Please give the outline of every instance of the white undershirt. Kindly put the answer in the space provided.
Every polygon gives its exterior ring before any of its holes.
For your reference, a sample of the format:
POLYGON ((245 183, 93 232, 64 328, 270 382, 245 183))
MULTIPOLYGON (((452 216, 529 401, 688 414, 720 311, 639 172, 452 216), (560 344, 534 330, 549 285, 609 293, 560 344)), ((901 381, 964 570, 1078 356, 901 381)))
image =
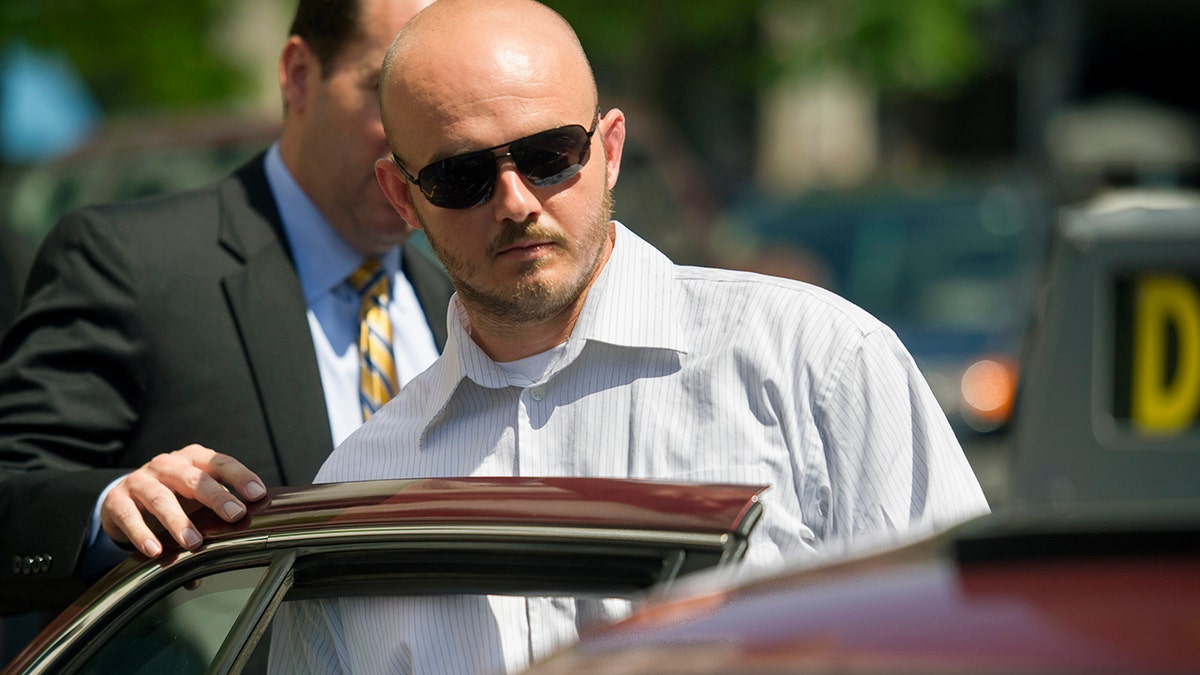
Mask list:
POLYGON ((496 364, 507 372, 513 386, 527 387, 544 380, 551 369, 566 352, 566 342, 543 352, 521 359, 509 362, 500 362, 496 364))

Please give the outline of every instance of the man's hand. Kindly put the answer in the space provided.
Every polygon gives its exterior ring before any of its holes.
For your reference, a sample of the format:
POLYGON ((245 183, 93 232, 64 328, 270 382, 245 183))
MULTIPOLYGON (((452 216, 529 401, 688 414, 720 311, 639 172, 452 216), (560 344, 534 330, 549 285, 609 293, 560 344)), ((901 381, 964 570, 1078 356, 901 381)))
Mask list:
POLYGON ((130 542, 147 557, 155 557, 162 552, 162 545, 146 523, 147 514, 157 519, 179 544, 190 550, 200 545, 203 539, 184 511, 179 499, 194 500, 215 512, 228 522, 234 522, 246 514, 246 506, 223 485, 233 486, 242 497, 253 502, 267 494, 262 481, 252 472, 235 459, 194 443, 172 453, 159 455, 127 476, 108 493, 101 508, 101 524, 108 536, 118 543, 130 542))

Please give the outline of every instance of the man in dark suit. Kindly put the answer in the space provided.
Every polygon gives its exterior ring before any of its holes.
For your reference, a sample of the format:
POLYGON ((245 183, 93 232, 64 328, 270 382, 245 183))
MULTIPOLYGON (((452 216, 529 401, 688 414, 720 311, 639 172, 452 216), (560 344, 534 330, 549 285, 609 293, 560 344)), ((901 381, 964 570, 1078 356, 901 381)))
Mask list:
POLYGON ((401 25, 431 0, 302 0, 278 66, 286 113, 279 142, 219 183, 191 192, 132 203, 83 209, 65 216, 45 241, 27 282, 22 310, 0 350, 0 611, 58 609, 81 591, 88 566, 101 569, 113 559, 103 552, 159 554, 162 545, 147 526, 156 520, 185 547, 200 544, 180 502, 191 499, 233 521, 245 514, 244 500, 260 498, 265 485, 307 484, 335 444, 361 422, 357 376, 357 295, 340 280, 366 259, 377 261, 391 281, 392 340, 401 383, 427 366, 444 344, 446 306, 452 290, 441 268, 404 241, 412 231, 384 199, 374 178, 374 160, 387 154, 375 87, 383 54, 401 25))

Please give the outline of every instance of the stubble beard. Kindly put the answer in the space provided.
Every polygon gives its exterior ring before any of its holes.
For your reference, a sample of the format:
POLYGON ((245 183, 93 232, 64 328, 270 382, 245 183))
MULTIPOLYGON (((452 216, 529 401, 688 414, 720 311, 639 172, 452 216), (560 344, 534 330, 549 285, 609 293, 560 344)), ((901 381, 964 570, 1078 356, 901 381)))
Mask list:
POLYGON ((501 234, 489 244, 487 251, 489 257, 502 248, 522 239, 552 240, 562 250, 590 250, 590 257, 585 268, 575 275, 560 281, 548 280, 541 277, 538 272, 549 263, 545 259, 524 262, 518 271, 519 281, 513 286, 502 291, 482 288, 467 281, 469 266, 428 234, 429 230, 425 228, 430 247, 446 269, 461 300, 472 315, 489 322, 501 324, 522 324, 546 321, 562 314, 576 302, 594 279, 606 244, 613 207, 612 191, 607 189, 582 238, 571 243, 562 232, 536 223, 508 223, 501 234))

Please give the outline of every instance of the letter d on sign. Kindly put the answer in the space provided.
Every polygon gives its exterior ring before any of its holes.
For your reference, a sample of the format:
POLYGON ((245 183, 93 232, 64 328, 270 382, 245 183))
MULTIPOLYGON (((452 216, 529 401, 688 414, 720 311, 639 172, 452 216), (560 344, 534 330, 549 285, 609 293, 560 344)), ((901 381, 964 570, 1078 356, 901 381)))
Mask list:
POLYGON ((1145 432, 1153 434, 1170 434, 1182 431, 1192 424, 1200 408, 1200 298, 1195 287, 1184 278, 1173 275, 1144 276, 1137 284, 1133 348, 1133 365, 1131 413, 1135 425, 1145 432), (1177 335, 1175 355, 1169 353, 1168 327, 1174 325, 1177 335), (1172 356, 1175 367, 1172 372, 1167 372, 1172 356))

